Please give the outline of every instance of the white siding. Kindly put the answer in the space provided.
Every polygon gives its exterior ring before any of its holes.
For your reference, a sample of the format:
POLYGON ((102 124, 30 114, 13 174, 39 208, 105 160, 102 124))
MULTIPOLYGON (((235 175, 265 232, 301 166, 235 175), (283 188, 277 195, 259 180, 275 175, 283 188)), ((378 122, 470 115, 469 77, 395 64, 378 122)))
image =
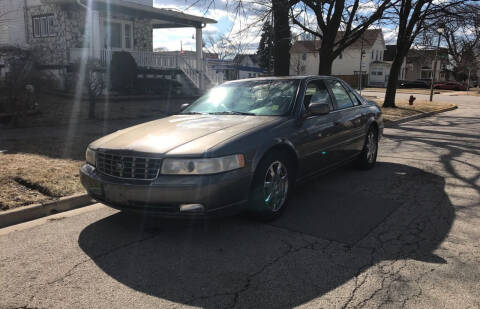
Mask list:
POLYGON ((319 57, 318 53, 292 53, 290 61, 290 75, 317 75, 319 66, 319 57))
MULTIPOLYGON (((339 56, 333 61, 332 68, 332 75, 353 75, 360 70, 360 49, 348 48, 342 52, 341 60, 339 56)), ((319 66, 319 57, 318 53, 292 53, 290 67, 290 75, 317 75, 319 66)), ((369 66, 372 61, 383 61, 383 55, 385 48, 383 40, 379 36, 372 46, 373 47, 364 49, 365 53, 362 62, 362 71, 369 72, 369 66), (373 52, 373 59, 372 56, 372 50, 373 52)))
POLYGON ((22 47, 26 45, 25 20, 24 19, 24 2, 17 0, 0 0, 0 13, 1 17, 0 34, 0 45, 9 45, 20 46, 22 47))

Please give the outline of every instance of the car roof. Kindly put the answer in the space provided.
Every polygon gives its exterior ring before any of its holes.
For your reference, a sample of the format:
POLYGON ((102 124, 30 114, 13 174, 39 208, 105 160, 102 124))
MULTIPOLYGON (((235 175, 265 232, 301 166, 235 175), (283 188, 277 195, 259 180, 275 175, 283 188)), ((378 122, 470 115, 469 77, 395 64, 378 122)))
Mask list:
POLYGON ((305 80, 315 78, 315 79, 319 79, 336 78, 335 76, 321 75, 303 75, 301 76, 271 76, 265 77, 249 78, 237 80, 234 80, 225 82, 225 84, 235 83, 238 82, 250 81, 275 80, 305 80))

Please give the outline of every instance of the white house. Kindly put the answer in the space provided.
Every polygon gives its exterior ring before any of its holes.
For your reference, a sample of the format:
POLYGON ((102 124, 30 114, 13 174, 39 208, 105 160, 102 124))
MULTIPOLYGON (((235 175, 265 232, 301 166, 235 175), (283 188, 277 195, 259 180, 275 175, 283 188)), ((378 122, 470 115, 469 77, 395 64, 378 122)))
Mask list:
POLYGON ((154 7, 153 0, 0 0, 0 46, 12 46, 34 49, 43 67, 53 72, 61 80, 73 63, 84 57, 99 59, 104 65, 108 65, 113 52, 122 50, 131 53, 139 67, 157 70, 175 71, 193 86, 202 89, 218 82, 218 75, 207 68, 207 62, 202 53, 202 29, 209 23, 216 23, 215 20, 154 7), (153 52, 153 29, 172 28, 182 27, 196 28, 196 49, 195 56, 165 54, 153 52))
POLYGON ((261 68, 258 63, 258 59, 257 55, 253 54, 240 54, 235 56, 233 60, 234 68, 236 72, 236 79, 241 79, 258 77, 265 73, 265 70, 261 68))
MULTIPOLYGON (((334 60, 332 67, 332 74, 343 79, 352 85, 357 86, 360 72, 369 85, 385 86, 388 79, 389 65, 383 61, 383 56, 386 49, 383 34, 381 29, 372 29, 366 31, 360 38, 342 52, 342 54, 334 60), (362 67, 360 70, 360 61, 363 52, 362 67)), ((320 41, 315 40, 313 41, 298 41, 294 43, 291 49, 290 71, 290 75, 314 75, 318 74, 320 41)), ((344 32, 339 31, 338 38, 342 37, 344 32)))

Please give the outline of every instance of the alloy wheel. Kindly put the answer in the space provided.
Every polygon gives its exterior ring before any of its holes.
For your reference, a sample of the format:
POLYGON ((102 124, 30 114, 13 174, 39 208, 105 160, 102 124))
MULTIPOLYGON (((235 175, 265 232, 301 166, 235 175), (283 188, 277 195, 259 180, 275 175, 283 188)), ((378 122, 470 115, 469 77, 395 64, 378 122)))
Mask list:
POLYGON ((267 170, 264 180, 264 201, 266 206, 270 208, 271 211, 276 212, 281 209, 285 202, 287 198, 288 192, 288 171, 286 167, 282 162, 278 161, 273 161, 270 165, 267 170))
POLYGON ((373 163, 373 162, 375 158, 378 146, 377 145, 376 135, 374 131, 370 131, 367 137, 367 141, 366 145, 367 149, 367 159, 369 163, 373 163))

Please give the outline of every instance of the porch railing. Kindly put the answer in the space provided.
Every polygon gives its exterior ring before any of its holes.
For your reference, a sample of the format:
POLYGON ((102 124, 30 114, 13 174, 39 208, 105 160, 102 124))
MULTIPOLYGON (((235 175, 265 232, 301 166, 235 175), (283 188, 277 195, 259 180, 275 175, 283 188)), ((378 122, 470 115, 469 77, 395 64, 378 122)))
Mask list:
MULTIPOLYGON (((217 85, 223 82, 223 74, 217 72, 209 68, 207 60, 203 59, 202 63, 203 73, 197 69, 197 62, 196 58, 183 55, 162 53, 143 51, 129 51, 139 67, 157 69, 180 69, 197 88, 201 88, 201 79, 207 80, 212 85, 217 85)), ((88 57, 88 50, 81 48, 72 48, 70 51, 70 62, 74 62, 80 59, 88 57)), ((105 66, 109 64, 112 58, 113 51, 108 49, 101 49, 99 57, 100 63, 105 66)))

